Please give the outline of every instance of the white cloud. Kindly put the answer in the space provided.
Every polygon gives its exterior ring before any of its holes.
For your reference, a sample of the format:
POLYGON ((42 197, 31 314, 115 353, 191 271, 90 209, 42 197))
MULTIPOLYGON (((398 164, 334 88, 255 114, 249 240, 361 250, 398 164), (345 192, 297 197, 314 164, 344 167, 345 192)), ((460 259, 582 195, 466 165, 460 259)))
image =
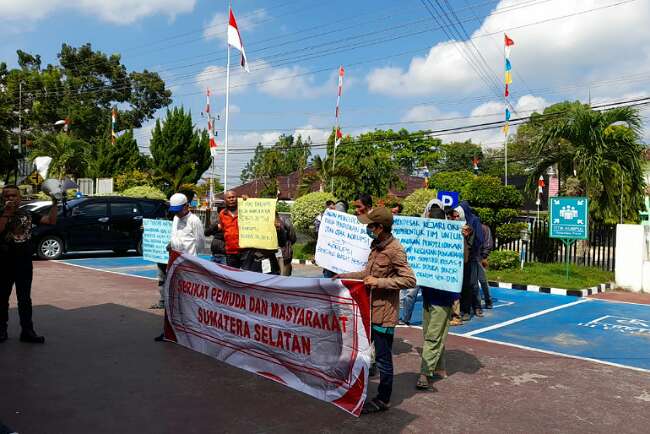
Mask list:
MULTIPOLYGON (((515 42, 511 56, 513 67, 514 90, 527 88, 519 76, 532 83, 556 86, 588 80, 599 80, 620 76, 622 71, 646 71, 650 65, 650 26, 646 25, 650 17, 650 1, 637 1, 528 27, 532 23, 577 13, 610 4, 611 0, 596 0, 552 1, 552 7, 545 1, 512 8, 521 2, 502 0, 495 10, 514 8, 506 12, 492 12, 472 35, 495 34, 472 40, 496 75, 495 79, 501 82, 503 67, 503 31, 509 28, 508 34, 515 42)), ((460 54, 459 49, 470 49, 468 42, 447 41, 434 45, 425 56, 414 57, 407 68, 393 67, 376 68, 367 75, 369 91, 394 96, 406 96, 440 94, 469 94, 486 88, 473 69, 460 54)))
MULTIPOLYGON (((408 110, 400 119, 404 122, 417 122, 413 127, 420 129, 442 130, 448 128, 454 128, 478 124, 503 121, 504 117, 504 104, 500 101, 488 101, 473 108, 467 116, 457 112, 442 112, 435 106, 416 106, 408 110)), ((493 128, 484 130, 446 134, 438 137, 445 142, 472 140, 472 142, 482 144, 486 147, 500 146, 503 141, 503 134, 500 128, 493 128)), ((524 95, 514 102, 515 112, 512 117, 523 117, 528 116, 534 111, 540 112, 549 104, 544 98, 531 95, 524 95)), ((515 125, 511 129, 511 134, 517 130, 515 125)))
MULTIPOLYGON (((216 13, 210 21, 204 28, 203 35, 206 40, 220 39, 225 46, 227 35, 228 16, 223 13, 216 13)), ((254 30, 260 22, 269 17, 265 9, 261 8, 248 13, 243 14, 240 16, 235 16, 239 30, 244 40, 244 47, 246 42, 246 33, 254 30)))
MULTIPOLYGON (((256 89, 264 94, 283 99, 310 99, 330 94, 334 97, 336 94, 337 82, 335 70, 325 82, 319 83, 314 75, 309 73, 307 69, 300 66, 284 67, 274 67, 262 59, 250 62, 250 74, 237 67, 231 67, 230 87, 231 93, 240 93, 255 85, 256 89)), ((205 68, 196 76, 195 81, 196 86, 201 89, 211 88, 215 95, 225 94, 226 84, 226 67, 212 65, 205 68)), ((346 85, 346 89, 355 83, 353 79, 346 85)))
POLYGON ((38 21, 53 13, 62 11, 71 12, 78 12, 82 14, 95 16, 106 22, 123 25, 130 24, 144 17, 160 14, 173 18, 178 14, 191 12, 194 8, 196 0, 111 0, 107 1, 95 0, 1 0, 0 5, 0 21, 38 21))

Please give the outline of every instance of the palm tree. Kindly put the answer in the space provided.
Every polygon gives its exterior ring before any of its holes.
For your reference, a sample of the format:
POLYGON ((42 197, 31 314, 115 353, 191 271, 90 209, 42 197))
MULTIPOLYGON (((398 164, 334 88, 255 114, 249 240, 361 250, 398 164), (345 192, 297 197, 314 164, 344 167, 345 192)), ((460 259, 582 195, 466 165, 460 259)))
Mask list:
POLYGON ((48 156, 52 158, 48 172, 52 178, 62 178, 66 175, 70 175, 76 178, 81 176, 85 173, 88 163, 88 154, 89 144, 82 140, 73 137, 65 133, 60 133, 56 134, 46 134, 39 137, 35 140, 33 149, 31 151, 29 157, 32 161, 37 157, 44 156, 48 156))
POLYGON ((597 112, 586 105, 576 103, 567 106, 566 110, 555 114, 541 127, 539 135, 533 139, 532 145, 537 156, 533 171, 530 177, 531 183, 538 179, 551 165, 558 164, 564 174, 572 172, 580 182, 582 189, 591 200, 591 214, 594 219, 605 222, 614 222, 618 220, 622 201, 624 210, 624 217, 631 220, 638 220, 638 213, 642 206, 645 183, 643 175, 643 146, 640 142, 641 120, 637 108, 622 107, 597 112))
POLYGON ((329 191, 332 179, 336 182, 341 179, 345 179, 349 177, 353 176, 353 172, 349 169, 342 165, 333 166, 331 159, 327 157, 323 158, 317 154, 312 160, 310 166, 304 170, 298 190, 298 197, 310 192, 311 187, 317 182, 319 186, 319 191, 329 191))

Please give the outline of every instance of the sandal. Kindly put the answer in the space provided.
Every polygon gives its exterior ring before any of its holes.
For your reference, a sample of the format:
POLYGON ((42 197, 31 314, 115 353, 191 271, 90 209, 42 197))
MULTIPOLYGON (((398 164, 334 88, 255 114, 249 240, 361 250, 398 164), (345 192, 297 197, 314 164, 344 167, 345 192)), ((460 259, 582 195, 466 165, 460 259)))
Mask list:
POLYGON ((421 374, 418 379, 417 383, 416 384, 416 389, 421 390, 429 391, 433 391, 433 387, 431 384, 430 378, 425 375, 421 374))
POLYGON ((366 402, 363 407, 361 413, 364 414, 368 414, 382 412, 386 411, 390 408, 389 404, 383 402, 377 398, 375 398, 366 402))

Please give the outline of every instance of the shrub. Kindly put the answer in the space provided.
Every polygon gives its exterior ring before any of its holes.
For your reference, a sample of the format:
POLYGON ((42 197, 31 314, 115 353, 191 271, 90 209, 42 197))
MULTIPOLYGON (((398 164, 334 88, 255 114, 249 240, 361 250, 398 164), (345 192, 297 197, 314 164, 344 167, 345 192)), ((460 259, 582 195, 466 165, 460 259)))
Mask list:
POLYGON ((150 173, 144 171, 136 170, 131 171, 115 176, 115 191, 123 191, 128 189, 132 187, 143 186, 154 186, 154 180, 150 173))
POLYGON ((152 199, 157 199, 166 200, 167 198, 165 194, 157 188, 150 186, 136 186, 123 191, 121 195, 127 197, 141 198, 152 199))
POLYGON ((475 177, 470 171, 463 170, 459 171, 440 172, 433 175, 429 183, 430 188, 440 191, 451 191, 460 193, 465 186, 472 181, 475 177))
POLYGON ((304 234, 314 236, 313 229, 309 228, 313 226, 313 222, 317 215, 321 213, 325 208, 325 204, 327 200, 335 200, 334 196, 330 193, 313 192, 300 197, 295 202, 291 210, 292 222, 296 231, 300 232, 304 234))
POLYGON ((519 264, 519 253, 515 251, 509 250, 494 250, 489 256, 488 260, 490 269, 496 270, 500 270, 516 268, 519 264))
POLYGON ((523 198, 520 192, 514 186, 504 186, 499 178, 491 176, 484 176, 475 177, 463 187, 461 194, 462 198, 467 201, 474 207, 503 208, 519 208, 523 203, 523 198))
POLYGON ((520 239, 521 230, 527 229, 528 227, 527 223, 508 223, 497 227, 496 232, 496 236, 500 243, 502 243, 514 240, 520 239))
POLYGON ((506 208, 504 208, 497 211, 496 216, 496 223, 499 224, 507 223, 513 218, 518 216, 520 212, 516 209, 506 208))
POLYGON ((291 211, 291 205, 290 205, 283 201, 278 201, 276 205, 276 211, 279 212, 285 212, 290 213, 291 211))
POLYGON ((495 213, 493 209, 487 208, 475 207, 477 208, 473 208, 475 212, 479 217, 482 223, 486 224, 492 227, 496 222, 495 213))
POLYGON ((437 198, 437 191, 429 189, 418 189, 406 197, 403 203, 403 210, 402 214, 406 216, 421 216, 428 202, 432 199, 437 198))

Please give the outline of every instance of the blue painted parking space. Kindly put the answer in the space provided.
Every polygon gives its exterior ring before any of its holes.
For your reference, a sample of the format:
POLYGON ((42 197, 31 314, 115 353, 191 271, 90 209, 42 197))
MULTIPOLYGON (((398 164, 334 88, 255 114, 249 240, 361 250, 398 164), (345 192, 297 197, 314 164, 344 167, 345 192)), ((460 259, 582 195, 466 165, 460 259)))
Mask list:
POLYGON ((478 337, 559 353, 645 369, 650 369, 650 306, 597 300, 586 300, 585 302, 496 329, 477 334, 478 337))
MULTIPOLYGON (((457 326, 450 329, 452 333, 462 334, 470 332, 541 311, 564 305, 576 301, 576 298, 572 297, 531 292, 499 288, 491 288, 490 290, 493 300, 494 308, 490 310, 486 309, 483 310, 485 316, 482 318, 475 317, 470 321, 461 326, 457 326)), ((411 322, 412 325, 421 325, 422 317, 422 305, 421 296, 419 296, 413 314, 411 322)))

